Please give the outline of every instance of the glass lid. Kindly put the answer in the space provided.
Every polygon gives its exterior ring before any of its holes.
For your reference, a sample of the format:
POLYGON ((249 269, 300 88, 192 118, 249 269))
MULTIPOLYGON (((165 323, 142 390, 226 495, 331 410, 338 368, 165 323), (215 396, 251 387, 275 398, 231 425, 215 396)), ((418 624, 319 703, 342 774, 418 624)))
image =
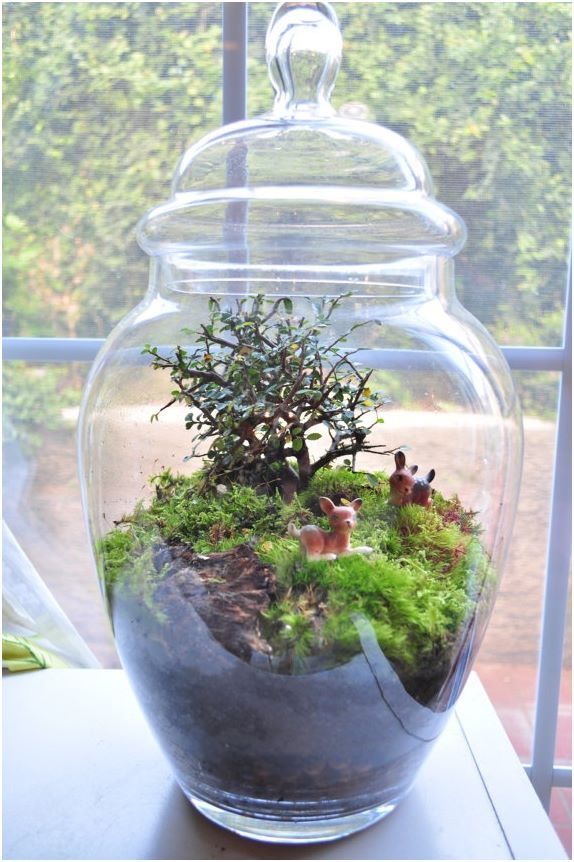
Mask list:
POLYGON ((227 125, 203 138, 184 153, 176 169, 169 201, 151 210, 138 224, 138 241, 149 255, 183 254, 219 265, 231 259, 237 264, 237 247, 249 248, 251 264, 278 262, 278 254, 298 250, 302 259, 325 265, 373 264, 391 256, 434 255, 453 256, 465 242, 465 223, 451 210, 434 200, 429 172, 421 155, 405 138, 379 125, 339 116, 329 102, 341 60, 342 38, 333 6, 322 2, 283 2, 275 10, 266 37, 267 62, 276 97, 272 109, 260 117, 227 125))

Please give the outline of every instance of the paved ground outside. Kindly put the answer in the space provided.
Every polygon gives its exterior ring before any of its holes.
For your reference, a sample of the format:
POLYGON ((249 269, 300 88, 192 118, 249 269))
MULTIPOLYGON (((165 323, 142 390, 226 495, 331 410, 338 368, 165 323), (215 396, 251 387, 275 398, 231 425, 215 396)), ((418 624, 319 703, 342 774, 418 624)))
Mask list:
MULTIPOLYGON (((475 668, 521 761, 525 763, 531 763, 534 723, 536 684, 536 667, 531 664, 499 663, 485 662, 479 659, 475 668)), ((570 670, 563 670, 560 703, 556 738, 555 761, 556 765, 570 765, 572 761, 572 675, 570 670)), ((550 814, 552 822, 567 852, 572 856, 572 790, 568 788, 555 788, 552 792, 550 814)))
MULTIPOLYGON (((553 423, 527 418, 525 422, 526 442, 524 475, 517 520, 507 567, 491 622, 479 655, 477 670, 520 757, 525 763, 530 760, 538 645, 555 428, 553 423)), ((28 459, 16 446, 6 446, 4 464, 4 517, 18 540, 71 620, 105 667, 119 666, 88 551, 76 472, 75 449, 72 434, 47 433, 40 451, 28 459)), ((571 673, 566 669, 562 689, 557 744, 557 762, 571 763, 571 673)), ((561 839, 570 851, 571 791, 557 788, 553 793, 551 816, 561 839)), ((436 464, 421 459, 422 468, 437 467, 437 478, 447 470, 437 450, 436 464)), ((569 635, 565 650, 564 667, 570 668, 571 644, 569 635)), ((417 440, 412 438, 413 448, 416 452, 417 440)), ((421 430, 420 449, 425 441, 421 430)))

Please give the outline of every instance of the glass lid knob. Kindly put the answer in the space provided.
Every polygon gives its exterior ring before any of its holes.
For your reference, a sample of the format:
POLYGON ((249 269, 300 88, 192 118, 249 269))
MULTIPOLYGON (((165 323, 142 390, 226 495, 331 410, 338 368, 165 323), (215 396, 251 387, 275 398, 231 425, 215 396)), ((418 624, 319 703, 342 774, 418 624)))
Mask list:
POLYGON ((326 2, 294 2, 288 0, 277 7, 270 23, 266 37, 266 53, 269 73, 276 95, 273 113, 286 118, 300 117, 329 117, 336 114, 329 101, 341 60, 342 39, 336 14, 332 6, 326 2))

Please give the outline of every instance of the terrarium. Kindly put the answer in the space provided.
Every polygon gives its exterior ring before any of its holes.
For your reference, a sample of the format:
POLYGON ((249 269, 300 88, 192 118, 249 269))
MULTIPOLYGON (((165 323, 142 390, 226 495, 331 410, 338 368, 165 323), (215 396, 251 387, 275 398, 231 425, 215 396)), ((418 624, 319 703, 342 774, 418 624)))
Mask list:
POLYGON ((434 199, 426 164, 407 140, 380 126, 338 116, 328 101, 340 60, 341 38, 335 14, 327 3, 284 3, 277 8, 267 32, 267 54, 276 103, 265 116, 223 127, 189 149, 178 162, 169 201, 151 210, 138 224, 139 243, 152 260, 146 296, 113 331, 93 366, 81 412, 80 455, 84 501, 96 564, 122 665, 185 794, 205 816, 243 835, 284 842, 327 840, 361 829, 389 813, 406 793, 449 717, 477 652, 493 604, 511 530, 521 470, 521 416, 507 365, 487 331, 459 304, 454 291, 453 259, 464 243, 466 229, 457 215, 434 199))

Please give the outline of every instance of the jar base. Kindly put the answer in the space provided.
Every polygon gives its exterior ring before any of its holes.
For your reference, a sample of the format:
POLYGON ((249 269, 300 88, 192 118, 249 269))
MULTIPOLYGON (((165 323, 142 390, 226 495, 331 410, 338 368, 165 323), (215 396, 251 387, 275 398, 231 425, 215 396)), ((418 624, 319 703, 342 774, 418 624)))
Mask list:
POLYGON ((334 841, 367 828, 390 814, 396 807, 398 801, 382 804, 372 808, 347 815, 305 819, 287 818, 277 819, 267 816, 250 816, 225 809, 186 793, 187 797, 198 811, 214 823, 245 838, 271 843, 292 844, 302 844, 334 841))

